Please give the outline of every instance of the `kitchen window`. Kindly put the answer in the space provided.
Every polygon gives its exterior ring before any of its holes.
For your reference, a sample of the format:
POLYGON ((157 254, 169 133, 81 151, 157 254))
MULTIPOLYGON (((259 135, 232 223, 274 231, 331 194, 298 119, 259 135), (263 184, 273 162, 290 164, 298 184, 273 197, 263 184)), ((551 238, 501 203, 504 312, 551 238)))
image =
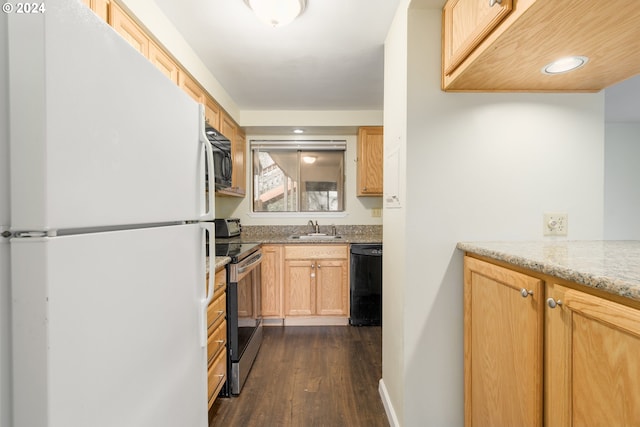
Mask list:
POLYGON ((344 212, 344 156, 346 148, 346 141, 283 141, 251 141, 253 164, 253 212, 344 212))

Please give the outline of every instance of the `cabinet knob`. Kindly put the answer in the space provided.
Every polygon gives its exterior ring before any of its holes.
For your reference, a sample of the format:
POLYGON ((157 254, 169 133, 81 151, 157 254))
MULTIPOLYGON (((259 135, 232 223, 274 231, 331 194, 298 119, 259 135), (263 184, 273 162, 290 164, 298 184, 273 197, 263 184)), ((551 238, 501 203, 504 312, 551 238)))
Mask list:
POLYGON ((520 293, 523 298, 527 298, 529 295, 533 295, 533 291, 532 290, 528 290, 524 288, 523 287, 520 291, 520 293))
POLYGON ((501 4, 502 2, 502 0, 489 0, 489 6, 492 7, 496 4, 501 4))
POLYGON ((562 301, 561 300, 557 300, 557 301, 552 298, 548 298, 547 301, 548 306, 552 309, 556 307, 556 306, 560 306, 562 305, 562 301))
POLYGON ((321 267, 321 265, 319 264, 317 264, 317 268, 320 269, 321 267))

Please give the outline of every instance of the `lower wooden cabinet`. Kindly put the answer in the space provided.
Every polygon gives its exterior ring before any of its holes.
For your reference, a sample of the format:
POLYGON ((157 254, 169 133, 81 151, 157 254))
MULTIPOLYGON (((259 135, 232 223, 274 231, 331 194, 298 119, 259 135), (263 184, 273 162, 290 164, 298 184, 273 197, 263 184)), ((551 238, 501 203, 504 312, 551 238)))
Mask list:
POLYGON ((640 310, 629 307, 570 288, 551 283, 547 287, 547 295, 550 305, 546 310, 546 345, 547 349, 545 369, 545 425, 562 427, 579 426, 611 426, 628 427, 640 425, 640 310))
POLYGON ((210 408, 221 390, 227 378, 227 337, 226 314, 226 268, 221 268, 215 272, 214 287, 215 285, 214 297, 207 310, 208 337, 207 342, 208 376, 208 407, 210 408))
POLYGON ((282 253, 283 249, 282 245, 262 245, 262 253, 263 255, 261 267, 261 302, 262 316, 265 318, 283 318, 283 301, 282 270, 282 253))
POLYGON ((464 278, 464 308, 465 426, 623 426, 640 426, 640 310, 581 290, 580 285, 536 273, 528 274, 471 257, 465 257, 464 278))
POLYGON ((348 245, 304 245, 288 245, 284 247, 284 316, 348 316, 349 312, 348 259, 348 245))
POLYGON ((464 271, 464 320, 465 414, 465 426, 522 426, 542 426, 542 415, 543 324, 542 319, 544 303, 542 280, 466 256, 464 271))

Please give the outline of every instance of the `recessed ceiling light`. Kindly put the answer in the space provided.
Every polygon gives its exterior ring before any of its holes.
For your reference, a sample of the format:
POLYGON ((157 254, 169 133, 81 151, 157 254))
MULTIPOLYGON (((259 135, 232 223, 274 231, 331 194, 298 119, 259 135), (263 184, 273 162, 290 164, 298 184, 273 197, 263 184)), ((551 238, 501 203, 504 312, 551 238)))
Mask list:
POLYGON ((561 58, 548 64, 540 70, 543 74, 550 75, 560 74, 575 70, 582 67, 588 62, 588 58, 584 56, 572 56, 568 57, 561 58))
POLYGON ((300 134, 304 133, 304 130, 302 129, 295 129, 292 131, 296 134, 300 134))
POLYGON ((303 156, 303 161, 308 164, 312 164, 316 161, 316 157, 314 156, 303 156))

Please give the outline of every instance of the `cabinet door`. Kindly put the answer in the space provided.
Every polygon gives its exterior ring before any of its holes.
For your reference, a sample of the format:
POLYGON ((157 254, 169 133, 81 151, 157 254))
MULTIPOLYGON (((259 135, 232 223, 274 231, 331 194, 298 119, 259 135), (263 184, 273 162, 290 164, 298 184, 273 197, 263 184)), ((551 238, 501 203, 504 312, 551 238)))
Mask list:
POLYGON ((340 316, 344 316, 348 315, 348 261, 340 260, 318 260, 316 263, 316 273, 317 315, 340 316))
POLYGON ((261 266, 261 295, 262 313, 263 317, 283 318, 282 301, 282 246, 278 245, 265 245, 262 247, 263 259, 261 266))
POLYGON ((149 39, 144 32, 116 3, 112 2, 110 5, 110 23, 112 27, 136 49, 147 58, 149 58, 149 39))
POLYGON ((308 260, 287 260, 285 263, 285 316, 310 316, 315 314, 316 310, 315 280, 316 272, 314 261, 308 260))
POLYGON ((246 139, 245 134, 239 129, 237 129, 234 143, 233 156, 233 163, 232 180, 234 188, 240 193, 244 195, 246 191, 246 175, 245 161, 246 139))
POLYGON ((640 310, 635 309, 581 292, 554 284, 549 286, 547 296, 560 304, 546 309, 546 313, 545 424, 551 426, 640 426, 640 332, 640 310))
POLYGON ((504 0, 500 2, 488 0, 448 0, 443 9, 443 68, 445 74, 450 74, 498 25, 512 10, 512 0, 504 0))
POLYGON ((197 82, 184 72, 180 71, 179 74, 179 86, 193 99, 200 104, 204 104, 205 100, 204 90, 199 86, 197 82))
POLYGON ((206 97, 205 102, 205 118, 209 125, 218 130, 220 129, 220 108, 218 104, 210 97, 206 97))
POLYGON ((383 127, 378 126, 376 127, 359 127, 357 156, 358 160, 357 165, 357 196, 382 196, 383 192, 383 127))
POLYGON ((149 60, 164 74, 172 81, 176 84, 178 84, 178 67, 176 63, 158 46, 154 42, 150 41, 149 44, 149 60))
POLYGON ((538 279, 470 257, 465 257, 464 278, 464 330, 465 426, 542 426, 543 310, 543 282, 538 279))

